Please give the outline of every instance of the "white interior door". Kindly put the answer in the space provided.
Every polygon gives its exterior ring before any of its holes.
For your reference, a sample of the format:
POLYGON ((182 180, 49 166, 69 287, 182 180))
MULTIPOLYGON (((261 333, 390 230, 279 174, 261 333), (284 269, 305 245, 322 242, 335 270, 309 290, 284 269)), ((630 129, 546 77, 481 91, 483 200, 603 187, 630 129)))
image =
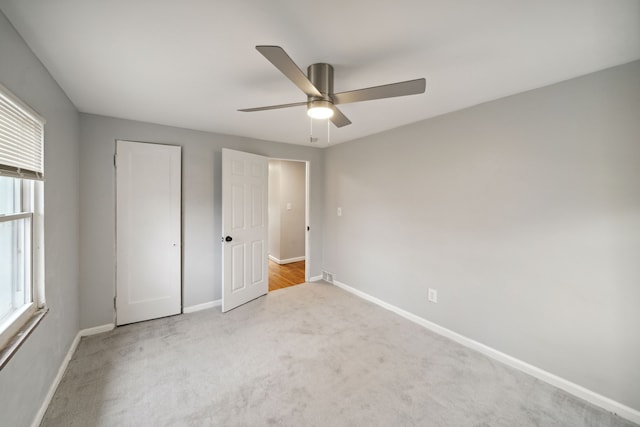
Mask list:
POLYGON ((181 147, 155 144, 117 141, 116 154, 116 271, 116 324, 121 325, 181 313, 181 147))
POLYGON ((260 296, 268 293, 268 274, 267 265, 268 247, 267 243, 268 225, 267 217, 268 189, 268 159, 262 156, 226 149, 222 149, 222 212, 223 250, 222 311, 225 312, 260 296))

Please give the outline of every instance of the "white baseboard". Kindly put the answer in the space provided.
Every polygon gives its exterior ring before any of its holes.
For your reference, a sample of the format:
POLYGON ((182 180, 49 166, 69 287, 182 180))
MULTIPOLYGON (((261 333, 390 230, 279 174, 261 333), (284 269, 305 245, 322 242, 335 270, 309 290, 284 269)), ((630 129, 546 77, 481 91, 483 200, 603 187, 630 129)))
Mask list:
POLYGON ((211 301, 204 303, 186 307, 183 307, 183 313, 188 314, 186 313, 191 313, 211 308, 219 306, 221 306, 222 301, 223 300, 219 299, 217 300, 211 301))
POLYGON ((79 344, 81 337, 88 336, 112 330, 115 326, 113 323, 92 328, 80 330, 76 335, 67 353, 64 358, 52 383, 43 402, 32 423, 32 427, 39 427, 47 409, 60 383, 68 365, 79 344))
POLYGON ((313 276, 309 278, 309 282, 321 281, 322 279, 322 275, 316 275, 318 276, 313 276))
POLYGON ((85 329, 79 331, 79 334, 81 337, 94 335, 97 334, 110 331, 114 329, 115 328, 115 324, 111 323, 112 324, 107 324, 91 328, 85 329))
POLYGON ((380 306, 422 326, 438 334, 446 337, 460 344, 477 351, 489 357, 530 375, 591 403, 630 421, 640 424, 640 411, 634 409, 551 373, 476 341, 464 336, 386 302, 338 281, 334 280, 333 284, 355 295, 380 306))
POLYGON ((279 259, 271 255, 267 256, 273 261, 279 264, 285 264, 302 261, 305 261, 306 257, 305 256, 290 258, 282 260, 279 259))

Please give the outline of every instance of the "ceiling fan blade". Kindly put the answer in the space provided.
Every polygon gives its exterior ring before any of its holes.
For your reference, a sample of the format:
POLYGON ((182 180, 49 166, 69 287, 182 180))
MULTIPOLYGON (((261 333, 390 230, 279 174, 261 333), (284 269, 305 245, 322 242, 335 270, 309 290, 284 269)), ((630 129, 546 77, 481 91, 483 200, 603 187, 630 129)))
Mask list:
POLYGON ((352 123, 337 107, 333 106, 334 113, 332 117, 330 119, 333 124, 337 127, 339 128, 348 125, 352 123))
POLYGON ((300 89, 307 95, 321 97, 322 95, 312 83, 281 47, 277 46, 256 46, 256 49, 288 78, 300 89))
POLYGON ((237 111, 246 112, 251 112, 278 109, 307 105, 307 104, 306 100, 305 102, 301 102, 286 104, 276 105, 261 107, 242 109, 237 110, 237 111))
POLYGON ((367 88, 352 91, 337 93, 332 96, 335 104, 341 104, 387 98, 424 93, 426 86, 426 80, 422 78, 390 84, 367 88))

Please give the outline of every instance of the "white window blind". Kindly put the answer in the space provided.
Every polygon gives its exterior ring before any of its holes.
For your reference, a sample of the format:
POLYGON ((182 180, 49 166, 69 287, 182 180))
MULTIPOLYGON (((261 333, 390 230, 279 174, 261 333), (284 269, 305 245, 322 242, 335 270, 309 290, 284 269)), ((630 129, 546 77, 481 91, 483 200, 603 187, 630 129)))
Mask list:
POLYGON ((45 120, 0 84, 0 175, 34 179, 43 179, 43 152, 44 126, 45 120))

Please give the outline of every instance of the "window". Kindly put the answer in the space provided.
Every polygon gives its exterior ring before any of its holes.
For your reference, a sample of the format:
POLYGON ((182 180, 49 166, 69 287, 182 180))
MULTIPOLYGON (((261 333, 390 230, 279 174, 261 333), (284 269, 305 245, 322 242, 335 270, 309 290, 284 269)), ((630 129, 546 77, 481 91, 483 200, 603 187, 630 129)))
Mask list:
POLYGON ((43 132, 44 120, 0 84, 0 368, 4 365, 46 312, 44 308, 43 205, 43 132))

